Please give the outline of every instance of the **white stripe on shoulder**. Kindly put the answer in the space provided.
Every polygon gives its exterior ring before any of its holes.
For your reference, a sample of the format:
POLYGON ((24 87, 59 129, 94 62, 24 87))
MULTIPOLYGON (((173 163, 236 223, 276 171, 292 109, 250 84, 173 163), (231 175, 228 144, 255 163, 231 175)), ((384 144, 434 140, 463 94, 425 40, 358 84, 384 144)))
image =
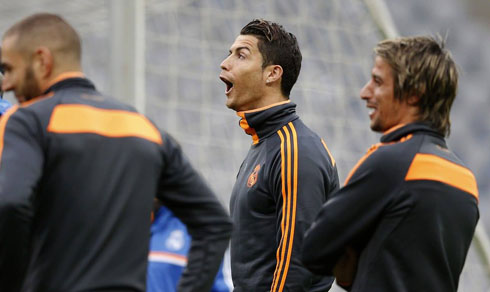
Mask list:
POLYGON ((148 260, 152 262, 156 262, 167 263, 185 267, 187 263, 187 257, 182 255, 165 252, 157 251, 151 251, 148 256, 148 260))

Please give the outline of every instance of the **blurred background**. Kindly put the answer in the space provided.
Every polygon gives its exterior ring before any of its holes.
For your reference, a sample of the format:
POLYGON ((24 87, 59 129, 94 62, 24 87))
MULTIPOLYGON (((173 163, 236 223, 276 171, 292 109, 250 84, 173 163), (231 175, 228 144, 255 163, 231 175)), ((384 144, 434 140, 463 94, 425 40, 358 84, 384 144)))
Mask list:
MULTIPOLYGON (((0 33, 15 22, 34 12, 51 12, 60 14, 77 29, 83 41, 83 67, 86 74, 97 86, 99 90, 132 104, 140 111, 148 115, 156 124, 176 137, 195 166, 208 181, 226 207, 238 169, 252 141, 238 125, 239 119, 234 112, 225 107, 225 85, 219 80, 220 64, 241 28, 253 18, 264 18, 278 22, 297 36, 303 55, 302 72, 291 94, 291 100, 297 104, 300 117, 325 140, 337 162, 341 181, 370 145, 378 142, 379 136, 370 132, 367 110, 357 94, 369 77, 372 64, 372 49, 378 41, 390 35, 439 34, 447 39, 447 46, 461 70, 459 92, 452 111, 452 129, 448 144, 476 174, 480 193, 481 221, 490 227, 490 218, 487 214, 490 197, 490 157, 488 150, 490 143, 490 84, 487 80, 490 72, 490 0, 389 0, 385 2, 373 0, 100 0, 24 0, 18 1, 0 0, 0 33)), ((462 278, 459 291, 490 291, 487 256, 480 248, 484 241, 471 249, 462 278)), ((6 93, 5 98, 13 102, 15 97, 6 93)))

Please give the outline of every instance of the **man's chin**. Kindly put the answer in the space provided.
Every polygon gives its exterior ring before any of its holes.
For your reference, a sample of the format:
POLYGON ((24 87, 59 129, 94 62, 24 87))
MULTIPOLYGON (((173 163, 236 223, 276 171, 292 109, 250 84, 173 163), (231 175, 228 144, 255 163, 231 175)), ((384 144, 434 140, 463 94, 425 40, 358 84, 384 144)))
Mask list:
POLYGON ((17 101, 20 103, 26 102, 31 100, 35 98, 36 97, 28 96, 16 96, 17 101))
POLYGON ((228 108, 236 111, 236 106, 229 97, 226 102, 226 107, 228 107, 228 108))
POLYGON ((371 123, 370 126, 371 130, 375 132, 381 133, 384 132, 384 131, 382 126, 376 123, 371 123))
POLYGON ((42 93, 38 94, 37 93, 35 94, 30 94, 20 95, 16 95, 16 98, 19 103, 26 102, 36 98, 37 97, 42 95, 42 93))

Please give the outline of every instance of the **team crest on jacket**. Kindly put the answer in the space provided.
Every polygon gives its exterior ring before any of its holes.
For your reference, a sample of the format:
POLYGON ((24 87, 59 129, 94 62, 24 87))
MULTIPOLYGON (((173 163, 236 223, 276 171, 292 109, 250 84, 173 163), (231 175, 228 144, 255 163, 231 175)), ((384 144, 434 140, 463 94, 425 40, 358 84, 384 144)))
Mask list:
POLYGON ((247 187, 252 187, 257 181, 258 177, 258 173, 261 167, 259 163, 254 169, 253 171, 248 178, 247 183, 247 187))

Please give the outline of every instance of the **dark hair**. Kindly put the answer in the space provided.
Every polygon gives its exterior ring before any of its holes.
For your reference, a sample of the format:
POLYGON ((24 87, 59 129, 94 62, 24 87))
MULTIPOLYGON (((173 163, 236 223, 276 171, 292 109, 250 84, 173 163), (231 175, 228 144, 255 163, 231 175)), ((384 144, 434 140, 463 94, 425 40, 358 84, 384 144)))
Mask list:
POLYGON ((302 56, 296 37, 291 33, 284 30, 283 26, 276 23, 261 19, 255 19, 242 28, 240 35, 252 35, 258 37, 258 48, 263 58, 263 62, 262 67, 264 68, 269 65, 280 65, 283 70, 281 89, 283 95, 289 97, 291 90, 299 75, 301 67, 302 56))
POLYGON ((37 46, 44 45, 59 53, 79 61, 81 57, 81 42, 79 36, 72 26, 59 15, 47 13, 36 13, 18 22, 8 29, 4 35, 4 39, 11 36, 17 36, 16 44, 21 51, 28 52, 37 46))
POLYGON ((450 131, 450 110, 456 95, 458 84, 458 71, 449 51, 444 48, 444 42, 440 37, 438 41, 435 38, 426 36, 419 36, 415 37, 406 37, 382 41, 378 43, 374 50, 376 55, 380 57, 388 63, 392 69, 394 80, 394 94, 395 98, 402 100, 410 96, 415 96, 419 97, 418 107, 420 120, 429 122, 437 131, 444 135, 449 135, 450 131))

